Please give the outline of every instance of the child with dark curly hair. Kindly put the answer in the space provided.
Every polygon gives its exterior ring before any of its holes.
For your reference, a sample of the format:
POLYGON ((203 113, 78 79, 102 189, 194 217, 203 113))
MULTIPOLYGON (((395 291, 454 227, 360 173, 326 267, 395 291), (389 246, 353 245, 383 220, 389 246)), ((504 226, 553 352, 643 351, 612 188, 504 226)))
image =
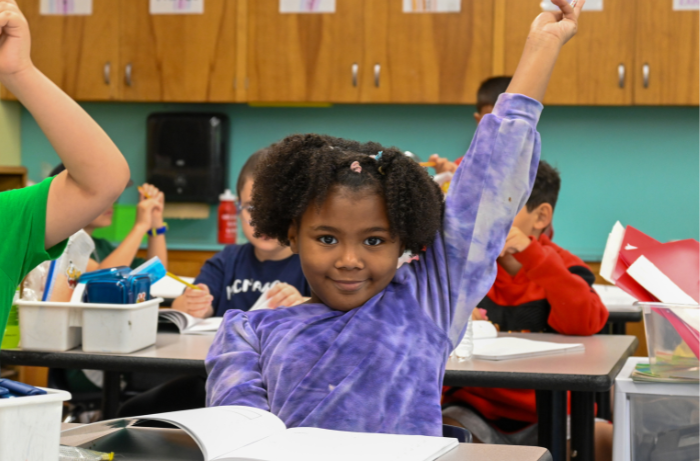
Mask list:
POLYGON ((316 135, 292 135, 276 145, 256 174, 253 196, 252 220, 257 233, 286 243, 300 256, 301 266, 313 293, 309 302, 289 308, 254 312, 228 311, 206 359, 208 405, 244 405, 272 411, 289 427, 311 427, 360 432, 441 435, 440 389, 448 356, 463 335, 472 310, 489 289, 496 275, 496 261, 517 212, 526 203, 539 162, 540 142, 536 127, 546 86, 561 46, 575 34, 582 2, 574 8, 564 0, 553 0, 562 12, 541 14, 534 22, 521 61, 507 93, 501 96, 492 114, 484 118, 463 161, 457 171, 443 207, 442 193, 424 169, 396 149, 316 135), (397 269, 397 260, 405 250, 420 254, 420 259, 397 269))

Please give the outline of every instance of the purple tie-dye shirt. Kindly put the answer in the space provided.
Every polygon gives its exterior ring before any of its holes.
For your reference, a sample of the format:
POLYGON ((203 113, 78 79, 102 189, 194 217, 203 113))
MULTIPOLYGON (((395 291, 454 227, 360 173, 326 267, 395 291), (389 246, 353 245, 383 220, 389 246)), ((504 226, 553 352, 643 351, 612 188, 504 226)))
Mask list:
POLYGON ((440 404, 441 388, 447 358, 464 333, 473 308, 486 295, 496 276, 496 259, 503 246, 515 215, 525 204, 535 178, 539 159, 540 141, 536 126, 542 108, 541 103, 521 95, 502 94, 491 115, 484 117, 466 154, 454 177, 447 197, 443 231, 418 261, 402 266, 387 287, 360 307, 347 312, 336 311, 322 304, 305 304, 283 309, 248 312, 232 310, 226 313, 207 358, 207 406, 245 405, 270 411, 282 419, 288 427, 315 427, 348 431, 441 436, 442 425, 440 404))

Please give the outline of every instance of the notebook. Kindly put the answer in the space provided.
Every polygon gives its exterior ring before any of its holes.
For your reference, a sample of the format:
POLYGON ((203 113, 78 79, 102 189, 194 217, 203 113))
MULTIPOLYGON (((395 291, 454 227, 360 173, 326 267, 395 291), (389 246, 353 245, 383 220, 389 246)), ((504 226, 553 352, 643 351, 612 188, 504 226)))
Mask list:
POLYGON ((173 325, 180 334, 191 334, 195 335, 208 334, 215 334, 223 320, 223 317, 212 317, 204 319, 194 317, 186 313, 172 309, 161 309, 159 312, 159 330, 168 330, 167 325, 173 325))
POLYGON ((473 357, 477 359, 498 361, 503 360, 526 358, 535 357, 546 355, 580 352, 585 350, 584 344, 578 343, 558 343, 542 341, 537 341, 515 337, 499 337, 499 338, 475 340, 474 344, 473 357))
MULTIPOLYGON (((87 434, 94 434, 100 438, 89 443, 91 449, 118 454, 124 431, 148 431, 133 426, 140 421, 160 421, 175 425, 191 436, 198 446, 205 461, 326 461, 331 459, 335 461, 383 461, 389 459, 408 461, 432 461, 456 447, 458 443, 456 439, 439 437, 346 432, 314 428, 297 428, 287 429, 282 421, 273 414, 256 408, 237 406, 222 406, 105 421, 66 430, 61 433, 61 443, 71 446, 71 438, 79 440, 87 434)), ((168 451, 167 440, 163 440, 157 445, 160 452, 168 451)), ((150 444, 143 444, 143 451, 151 450, 150 444)))
POLYGON ((636 298, 628 294, 618 287, 611 285, 593 284, 593 288, 600 297, 602 302, 610 312, 641 312, 641 307, 635 302, 637 302, 636 298))

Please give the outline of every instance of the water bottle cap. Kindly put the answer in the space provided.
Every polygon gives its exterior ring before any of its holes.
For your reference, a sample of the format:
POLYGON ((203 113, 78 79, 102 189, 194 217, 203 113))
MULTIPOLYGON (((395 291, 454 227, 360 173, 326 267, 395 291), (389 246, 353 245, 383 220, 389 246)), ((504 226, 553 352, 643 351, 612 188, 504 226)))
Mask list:
POLYGON ((236 201, 236 196, 229 190, 231 189, 226 189, 224 193, 219 196, 220 201, 236 201))

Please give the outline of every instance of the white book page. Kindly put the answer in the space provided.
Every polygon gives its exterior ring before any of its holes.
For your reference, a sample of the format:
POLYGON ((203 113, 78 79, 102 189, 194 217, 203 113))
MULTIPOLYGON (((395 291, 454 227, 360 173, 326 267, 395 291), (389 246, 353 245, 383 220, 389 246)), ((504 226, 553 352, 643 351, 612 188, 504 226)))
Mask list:
POLYGON ((219 460, 240 461, 244 460, 267 461, 386 461, 424 461, 433 460, 457 446, 457 440, 450 438, 387 434, 377 434, 345 432, 313 428, 294 428, 278 434, 260 442, 229 453, 219 460))
POLYGON ((195 325, 201 321, 201 319, 196 318, 186 313, 179 311, 171 309, 164 309, 159 311, 159 316, 167 319, 176 324, 180 329, 181 334, 188 329, 192 328, 195 325))
POLYGON ((226 454, 268 437, 276 433, 283 433, 286 429, 284 424, 279 418, 268 412, 254 408, 239 406, 223 406, 201 409, 166 413, 144 416, 137 419, 163 421, 176 425, 186 432, 197 442, 207 461, 216 459, 226 454))
POLYGON ((479 340, 474 342, 473 358, 488 360, 503 360, 519 358, 524 358, 550 354, 572 352, 585 350, 583 344, 580 343, 568 344, 540 341, 535 341, 521 338, 509 337, 499 337, 501 338, 479 340))
POLYGON ((184 334, 206 334, 215 333, 219 328, 223 320, 223 317, 209 317, 211 318, 204 319, 200 321, 185 331, 181 332, 184 334))

